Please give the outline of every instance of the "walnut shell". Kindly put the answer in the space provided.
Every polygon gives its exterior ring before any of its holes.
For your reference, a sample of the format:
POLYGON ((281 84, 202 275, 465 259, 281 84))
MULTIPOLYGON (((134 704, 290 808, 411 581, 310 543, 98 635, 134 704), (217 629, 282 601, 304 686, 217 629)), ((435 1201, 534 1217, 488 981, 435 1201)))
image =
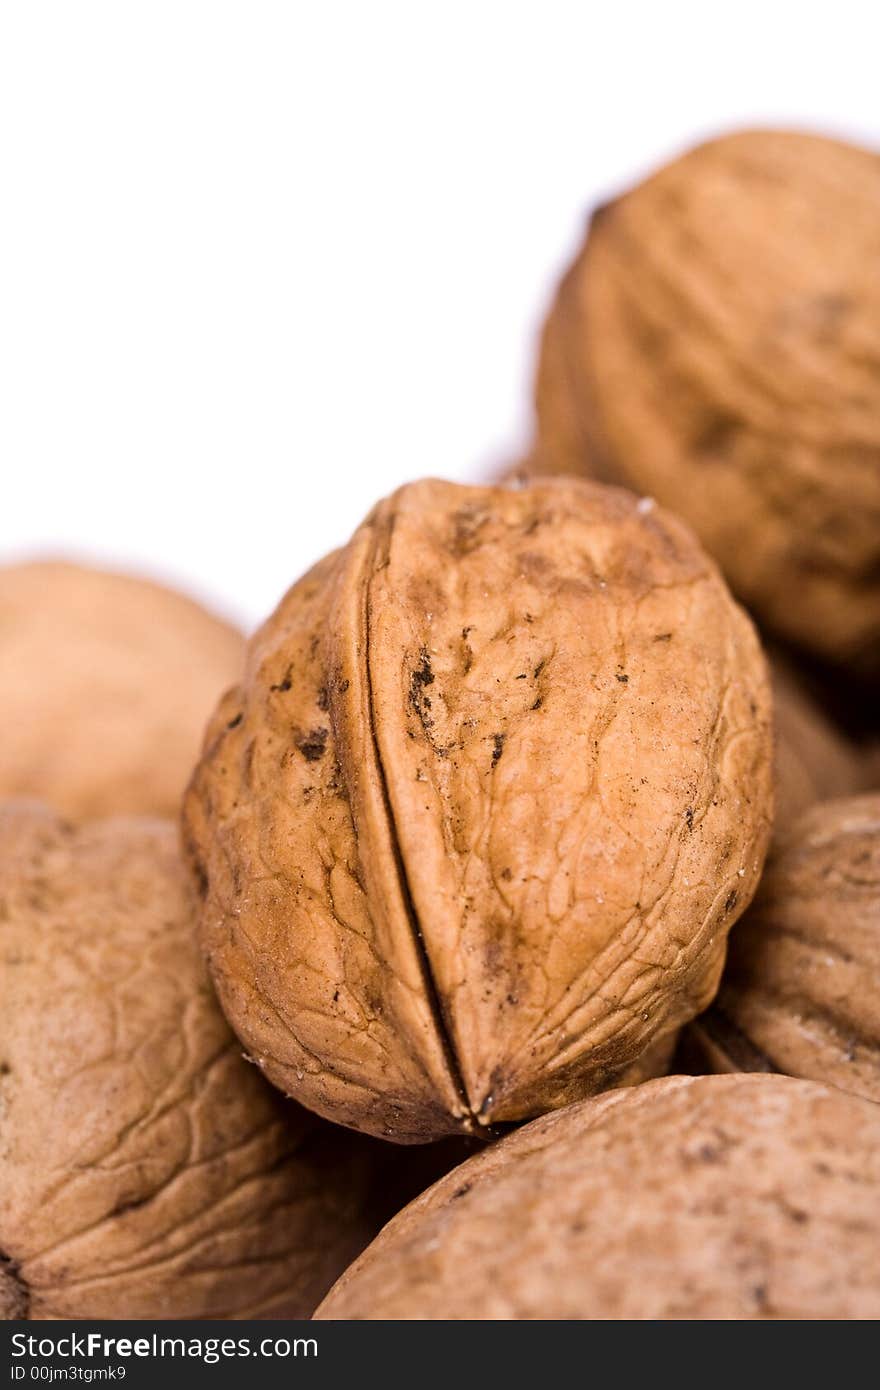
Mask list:
POLYGON ((251 644, 243 682, 220 706, 185 803, 185 830, 203 891, 202 938, 225 1012, 270 1080, 325 1117, 406 1143, 527 1117, 612 1085, 715 994, 728 928, 750 900, 763 860, 771 815, 769 697, 765 664, 752 628, 685 527, 625 492, 575 480, 551 480, 518 491, 422 481, 379 503, 345 549, 329 557, 294 586, 251 644))
POLYGON ((880 793, 825 803, 804 814, 769 863, 754 903, 731 938, 728 963, 714 1007, 693 1025, 693 1036, 711 1070, 777 1071, 820 1081, 880 1103, 880 793))
POLYGON ((306 1317, 335 1278, 381 1225, 369 1208, 379 1146, 331 1126, 280 1097, 245 1060, 216 1003, 196 945, 175 828, 159 821, 117 819, 75 830, 35 803, 10 803, 0 809, 0 1304, 4 1316, 36 1319, 306 1317))
POLYGON ((771 660, 775 737, 775 806, 774 839, 778 841, 787 835, 802 813, 817 802, 858 793, 868 786, 871 773, 863 752, 827 719, 821 708, 806 692, 791 669, 777 654, 771 660))
POLYGON ((531 466, 548 472, 589 472, 649 493, 684 517, 719 563, 733 588, 770 627, 813 652, 874 671, 880 667, 880 276, 880 161, 876 154, 832 140, 789 132, 750 131, 718 139, 691 151, 594 215, 584 246, 563 280, 544 332, 537 382, 538 435, 531 466))
POLYGON ((876 1318, 880 1313, 880 1108, 820 1085, 782 1077, 732 1076, 695 1078, 675 1077, 589 1100, 533 1122, 448 1175, 398 1215, 339 1281, 315 1315, 320 1319, 666 1319, 876 1318))
POLYGON ((0 568, 0 797, 40 797, 74 818, 123 813, 175 816, 208 718, 220 695, 239 674, 243 650, 242 635, 183 595, 138 578, 49 561, 0 568))

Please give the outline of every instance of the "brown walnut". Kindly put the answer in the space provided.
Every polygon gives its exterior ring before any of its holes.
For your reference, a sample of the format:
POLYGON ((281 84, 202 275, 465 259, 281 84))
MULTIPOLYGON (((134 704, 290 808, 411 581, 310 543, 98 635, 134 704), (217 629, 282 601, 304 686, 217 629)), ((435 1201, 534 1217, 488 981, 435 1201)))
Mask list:
POLYGON ((406 1143, 523 1118, 617 1083, 715 994, 729 927, 750 900, 763 862, 771 815, 770 706, 765 663, 753 629, 690 534, 678 521, 623 491, 575 480, 549 480, 519 491, 422 481, 379 503, 350 542, 296 583, 251 643, 243 683, 220 704, 185 802, 185 832, 203 894, 201 937, 226 1014, 256 1062, 276 1085, 326 1117, 406 1143))
POLYGON ((709 1069, 775 1071, 815 1079, 880 1103, 880 793, 820 804, 804 815, 768 864, 755 901, 731 937, 728 962, 715 1006, 692 1024, 690 1040, 709 1069))
POLYGON ((538 438, 530 466, 548 472, 590 473, 648 493, 684 517, 719 563, 734 589, 766 624, 788 638, 833 660, 880 670, 880 275, 880 159, 875 153, 819 137, 780 131, 749 131, 697 147, 594 215, 583 248, 562 282, 544 331, 537 381, 538 438))
POLYGON ((307 1317, 333 1280, 382 1224, 371 1208, 381 1146, 330 1125, 280 1097, 245 1060, 217 1005, 195 941, 187 885, 173 824, 121 818, 75 830, 36 803, 8 803, 0 809, 0 1317, 37 1319, 307 1317))
POLYGON ((786 1077, 732 1076, 664 1079, 585 1101, 531 1123, 450 1173, 396 1217, 337 1283, 315 1316, 328 1319, 700 1319, 876 1318, 880 1313, 880 1108, 830 1088, 786 1077))
POLYGON ((775 740, 774 751, 775 807, 774 840, 778 841, 786 836, 803 812, 817 802, 858 793, 871 785, 870 759, 862 749, 837 728, 818 703, 810 697, 789 665, 777 654, 773 654, 770 661, 773 696, 775 740))
POLYGON ((63 563, 46 562, 0 567, 0 797, 38 797, 75 818, 125 813, 175 816, 206 722, 218 698, 239 673, 244 643, 240 633, 183 595, 142 579, 63 563))

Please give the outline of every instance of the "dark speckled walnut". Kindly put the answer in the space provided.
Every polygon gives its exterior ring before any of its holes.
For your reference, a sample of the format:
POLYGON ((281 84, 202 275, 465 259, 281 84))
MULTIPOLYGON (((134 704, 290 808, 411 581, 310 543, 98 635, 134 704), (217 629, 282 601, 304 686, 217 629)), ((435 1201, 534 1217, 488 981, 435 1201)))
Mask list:
POLYGON ((50 1319, 307 1317, 330 1284, 382 1223, 372 1193, 385 1147, 333 1127, 280 1097, 245 1060, 218 1007, 196 945, 186 881, 173 824, 121 818, 74 829, 35 803, 9 803, 0 808, 0 1318, 50 1319))
POLYGON ((185 834, 203 896, 201 937, 226 1014, 260 1068, 280 1087, 326 1117, 405 1143, 518 1120, 645 1073, 645 1052, 668 1050, 669 1034, 711 1000, 721 971, 727 930, 751 898, 763 861, 771 817, 770 703, 765 662, 751 626, 686 527, 622 490, 571 480, 549 480, 517 491, 422 481, 378 504, 346 548, 326 559, 293 587, 250 645, 245 675, 218 710, 185 802, 185 834))
POLYGON ((784 1077, 732 1076, 666 1079, 608 1094, 535 1121, 450 1173, 396 1217, 340 1280, 317 1312, 318 1319, 714 1319, 877 1318, 880 1314, 880 1107, 816 1084, 784 1077))

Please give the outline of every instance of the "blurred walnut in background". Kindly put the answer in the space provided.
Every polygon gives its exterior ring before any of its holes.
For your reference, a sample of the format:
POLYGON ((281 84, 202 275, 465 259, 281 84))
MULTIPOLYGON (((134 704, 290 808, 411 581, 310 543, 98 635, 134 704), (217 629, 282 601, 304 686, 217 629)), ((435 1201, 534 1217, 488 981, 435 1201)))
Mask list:
POLYGON ((242 634, 183 595, 140 578, 57 562, 46 562, 0 567, 0 797, 36 797, 75 817, 122 813, 176 815, 205 724, 219 695, 238 676, 243 650, 242 634))
POLYGON ((875 673, 880 669, 880 214, 880 161, 876 154, 825 138, 787 132, 755 131, 727 136, 694 149, 594 215, 585 244, 563 280, 546 324, 537 379, 538 436, 531 465, 540 471, 593 474, 650 494, 688 520, 738 593, 766 626, 813 653, 875 673))
POLYGON ((687 1061, 720 1071, 778 1071, 831 1084, 874 1101, 880 1101, 880 793, 818 804, 798 820, 767 866, 754 903, 731 936, 728 960, 717 1001, 689 1030, 687 1061))
POLYGON ((796 671, 778 652, 770 651, 770 663, 772 680, 775 741, 774 749, 775 799, 774 839, 777 843, 784 838, 803 812, 818 802, 859 792, 877 785, 870 753, 852 741, 826 715, 820 703, 813 699, 799 679, 796 671))
POLYGON ((384 1149, 286 1102, 246 1062, 217 1005, 197 948, 174 825, 119 817, 75 829, 36 803, 6 803, 0 814, 0 1317, 34 1319, 304 1317, 377 1228, 392 1204, 376 1192, 384 1149))

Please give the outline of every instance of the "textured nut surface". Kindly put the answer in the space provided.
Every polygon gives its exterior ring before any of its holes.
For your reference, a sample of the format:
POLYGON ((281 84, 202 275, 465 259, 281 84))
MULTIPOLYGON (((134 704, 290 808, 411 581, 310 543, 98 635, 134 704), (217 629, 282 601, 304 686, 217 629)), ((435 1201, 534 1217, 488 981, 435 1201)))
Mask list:
POLYGON ((142 579, 48 561, 0 568, 0 797, 39 797, 74 817, 123 813, 175 815, 208 718, 221 693, 239 674, 244 646, 240 633, 184 596, 142 579))
POLYGON ((197 949, 174 826, 156 821, 114 819, 74 831, 48 810, 31 803, 7 803, 0 811, 0 1307, 8 1318, 193 1318, 306 1316, 342 1269, 379 1226, 366 1215, 374 1145, 285 1102, 244 1060, 214 998, 197 949))
POLYGON ((880 661, 880 276, 880 157, 844 143, 796 133, 757 131, 721 138, 691 151, 595 215, 583 248, 563 281, 545 329, 537 386, 539 433, 533 467, 608 477, 654 496, 688 520, 736 590, 766 623, 809 649, 876 670, 880 661))
POLYGON ((873 1318, 880 1314, 880 1108, 826 1087, 785 1077, 732 1076, 667 1079, 589 1100, 533 1122, 450 1174, 398 1215, 338 1282, 316 1314, 327 1319, 873 1318))
POLYGON ((880 795, 867 795, 818 805, 802 817, 768 865, 755 901, 731 937, 728 963, 714 1007, 693 1025, 710 1067, 717 1070, 773 1070, 822 1081, 880 1103, 880 795))
POLYGON ((186 833, 203 890, 202 937, 226 1014, 267 1077, 319 1113, 404 1143, 533 1114, 619 1082, 647 1049, 706 1005, 718 984, 727 930, 751 897, 765 853, 771 806, 770 714, 766 669, 754 631, 685 527, 623 491, 576 480, 550 480, 516 491, 429 482, 410 485, 379 504, 348 545, 296 584, 250 645, 245 677, 219 708, 185 804, 186 833))
POLYGON ((870 785, 871 769, 865 754, 826 718, 821 708, 805 691, 792 671, 777 654, 771 659, 775 736, 775 804, 774 837, 777 841, 787 835, 800 816, 816 802, 856 794, 870 785))

